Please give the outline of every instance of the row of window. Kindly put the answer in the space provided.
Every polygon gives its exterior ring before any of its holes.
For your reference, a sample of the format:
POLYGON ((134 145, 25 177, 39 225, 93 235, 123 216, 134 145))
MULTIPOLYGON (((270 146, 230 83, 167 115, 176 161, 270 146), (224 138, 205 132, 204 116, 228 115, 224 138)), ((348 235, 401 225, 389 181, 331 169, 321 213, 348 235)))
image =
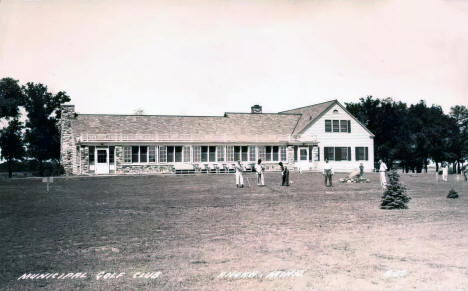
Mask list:
MULTIPOLYGON (((333 161, 351 161, 351 147, 324 147, 324 158, 333 161)), ((358 161, 368 161, 368 147, 355 147, 355 160, 358 161)))
POLYGON ((286 146, 224 146, 219 146, 132 146, 124 147, 124 163, 155 163, 194 162, 231 162, 239 160, 255 162, 257 157, 263 161, 286 161, 286 146), (159 155, 156 154, 159 149, 159 155))
MULTIPOLYGON (((130 146, 124 147, 124 163, 162 163, 185 162, 233 162, 238 160, 254 162, 258 159, 262 159, 262 161, 273 162, 286 161, 286 146, 222 146, 130 146)), ((333 161, 351 161, 351 147, 324 147, 324 158, 333 161)), ((301 147, 299 152, 297 145, 295 146, 294 155, 294 160, 313 160, 313 146, 308 146, 308 152, 301 147)), ((368 147, 355 147, 355 161, 368 161, 368 147)), ((107 151, 103 150, 97 150, 97 162, 102 163, 107 163, 107 151)), ((89 146, 89 164, 94 166, 95 160, 95 146, 89 146)), ((115 160, 115 146, 109 146, 109 164, 114 164, 115 160)), ((320 160, 320 150, 317 146, 316 160, 320 160)))
POLYGON ((351 121, 349 120, 325 120, 325 132, 351 132, 351 121))

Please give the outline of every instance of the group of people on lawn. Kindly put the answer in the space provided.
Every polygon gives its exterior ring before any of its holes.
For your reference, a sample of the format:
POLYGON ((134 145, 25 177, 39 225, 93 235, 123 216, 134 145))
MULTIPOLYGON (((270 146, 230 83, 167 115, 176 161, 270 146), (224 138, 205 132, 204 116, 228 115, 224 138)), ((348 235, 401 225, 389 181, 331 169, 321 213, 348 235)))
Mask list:
MULTIPOLYGON (((332 178, 335 172, 326 158, 325 163, 323 170, 323 173, 325 181, 325 186, 332 187, 332 178)), ((255 166, 255 170, 257 175, 257 186, 264 186, 264 174, 265 168, 260 158, 255 166)), ((238 161, 235 167, 236 179, 236 184, 238 188, 244 188, 243 174, 244 168, 240 161, 238 161)), ((387 165, 381 160, 379 161, 380 165, 379 168, 381 188, 385 189, 387 185, 386 177, 387 165)), ((281 186, 289 186, 289 172, 288 167, 284 166, 282 162, 278 162, 281 169, 282 179, 281 186)), ((442 168, 442 179, 447 182, 448 171, 448 167, 445 163, 442 168)), ((462 168, 462 172, 466 182, 467 180, 468 170, 468 166, 466 165, 462 168)), ((360 173, 362 177, 364 168, 362 162, 359 167, 360 173)))
MULTIPOLYGON (((245 169, 243 165, 242 165, 240 161, 237 161, 235 168, 236 185, 239 189, 244 187, 243 175, 243 171, 245 171, 245 169)), ((264 180, 264 174, 265 168, 263 164, 261 159, 260 158, 255 166, 255 170, 257 175, 257 185, 259 186, 263 186, 265 185, 264 180)), ((278 163, 281 169, 282 179, 281 187, 282 186, 289 186, 289 172, 288 167, 284 166, 282 162, 278 163)))
MULTIPOLYGON (((244 185, 243 173, 245 170, 244 166, 242 165, 240 161, 237 161, 235 168, 236 186, 243 189, 244 185)), ((255 166, 255 170, 257 175, 257 186, 265 186, 264 179, 264 174, 265 168, 263 164, 260 158, 255 166)), ((325 177, 325 184, 328 188, 332 186, 332 177, 334 173, 332 168, 327 159, 325 165, 323 173, 325 177)), ((290 186, 289 177, 289 171, 287 167, 281 162, 279 162, 279 167, 280 165, 282 177, 281 186, 290 186)), ((361 172, 363 171, 362 164, 361 165, 361 172)))

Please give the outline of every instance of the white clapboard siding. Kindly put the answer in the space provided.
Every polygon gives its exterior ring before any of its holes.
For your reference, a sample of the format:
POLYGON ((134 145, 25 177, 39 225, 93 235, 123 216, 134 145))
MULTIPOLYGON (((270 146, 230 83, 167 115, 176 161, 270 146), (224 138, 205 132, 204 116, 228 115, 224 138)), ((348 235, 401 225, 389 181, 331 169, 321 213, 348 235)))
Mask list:
POLYGON ((365 172, 372 171, 374 166, 374 140, 372 134, 370 133, 338 104, 336 104, 317 120, 308 128, 304 132, 300 138, 305 140, 310 137, 316 136, 319 143, 320 151, 320 158, 319 169, 322 169, 324 161, 324 147, 351 147, 351 161, 330 161, 335 171, 351 171, 359 168, 360 163, 363 163, 365 172), (325 120, 351 120, 351 132, 325 132, 325 120), (368 161, 356 161, 355 148, 356 146, 363 147, 368 147, 368 161), (338 111, 337 113, 333 113, 334 109, 338 111))

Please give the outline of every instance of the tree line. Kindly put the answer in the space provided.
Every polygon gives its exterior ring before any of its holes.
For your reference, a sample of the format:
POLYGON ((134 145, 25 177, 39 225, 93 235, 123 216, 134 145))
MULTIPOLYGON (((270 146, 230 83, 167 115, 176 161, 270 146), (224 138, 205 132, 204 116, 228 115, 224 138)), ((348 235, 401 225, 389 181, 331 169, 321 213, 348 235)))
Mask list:
POLYGON ((444 113, 441 106, 435 105, 429 106, 422 100, 415 104, 409 105, 400 101, 396 101, 391 98, 378 99, 369 96, 354 103, 345 103, 347 109, 375 135, 374 145, 375 155, 375 161, 382 160, 388 165, 403 169, 406 172, 426 172, 430 161, 434 161, 437 172, 442 163, 452 164, 454 172, 459 172, 464 163, 468 158, 468 110, 465 106, 459 105, 453 106, 448 114, 444 113))
POLYGON ((13 161, 22 161, 26 159, 38 161, 39 167, 39 172, 41 176, 44 174, 44 162, 52 160, 59 163, 60 159, 60 136, 59 131, 60 109, 61 105, 71 100, 64 90, 54 94, 50 92, 46 86, 40 83, 35 83, 29 82, 24 85, 20 85, 18 80, 10 78, 2 78, 0 81, 0 119, 5 121, 9 124, 4 128, 0 130, 0 157, 6 161, 10 178, 12 174, 13 161), (21 108, 23 108, 26 114, 26 122, 21 122, 21 108))

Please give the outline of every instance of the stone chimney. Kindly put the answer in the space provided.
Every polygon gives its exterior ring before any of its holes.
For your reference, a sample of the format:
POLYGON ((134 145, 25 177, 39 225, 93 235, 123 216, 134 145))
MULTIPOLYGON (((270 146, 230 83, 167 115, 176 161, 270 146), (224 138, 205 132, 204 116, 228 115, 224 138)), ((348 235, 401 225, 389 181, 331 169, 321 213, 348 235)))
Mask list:
POLYGON ((64 168, 66 176, 78 173, 77 172, 76 147, 75 140, 73 135, 72 126, 72 120, 75 119, 75 105, 61 105, 60 130, 60 152, 61 164, 64 168))
POLYGON ((262 106, 261 106, 257 104, 257 105, 252 106, 251 109, 251 113, 253 114, 257 114, 262 113, 262 106))

